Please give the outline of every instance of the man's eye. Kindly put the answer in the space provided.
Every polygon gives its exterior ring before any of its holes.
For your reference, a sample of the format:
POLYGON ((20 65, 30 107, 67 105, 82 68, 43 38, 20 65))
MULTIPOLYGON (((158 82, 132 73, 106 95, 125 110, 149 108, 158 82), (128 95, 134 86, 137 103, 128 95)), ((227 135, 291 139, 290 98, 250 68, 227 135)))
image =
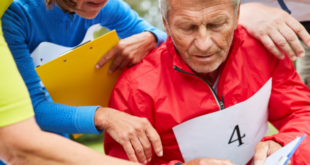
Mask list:
POLYGON ((193 29, 193 27, 191 26, 189 27, 182 27, 181 29, 185 31, 189 31, 193 29))
POLYGON ((220 28, 225 24, 211 24, 210 27, 215 29, 220 28))

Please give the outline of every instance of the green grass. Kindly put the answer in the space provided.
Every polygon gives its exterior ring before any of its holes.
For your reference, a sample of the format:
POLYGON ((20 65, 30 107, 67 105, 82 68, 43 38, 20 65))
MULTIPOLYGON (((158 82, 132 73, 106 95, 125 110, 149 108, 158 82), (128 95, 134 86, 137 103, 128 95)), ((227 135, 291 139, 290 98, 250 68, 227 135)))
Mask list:
POLYGON ((103 141, 101 142, 91 142, 85 143, 83 144, 94 150, 103 154, 104 154, 103 145, 103 141))
POLYGON ((269 128, 270 130, 267 134, 266 136, 270 136, 274 134, 278 133, 278 131, 272 124, 268 123, 269 128))
POLYGON ((77 139, 73 139, 72 135, 71 138, 71 139, 86 146, 87 146, 92 149, 98 152, 103 153, 104 153, 103 146, 104 133, 100 134, 102 135, 83 135, 77 139))

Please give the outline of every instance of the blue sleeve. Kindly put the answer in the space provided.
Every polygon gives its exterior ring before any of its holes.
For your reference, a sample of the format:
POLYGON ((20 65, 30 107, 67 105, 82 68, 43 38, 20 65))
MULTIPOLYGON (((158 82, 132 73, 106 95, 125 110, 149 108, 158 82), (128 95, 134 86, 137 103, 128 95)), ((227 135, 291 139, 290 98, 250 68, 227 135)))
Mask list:
POLYGON ((111 30, 115 29, 117 32, 120 38, 126 38, 135 34, 142 33, 140 32, 148 31, 152 33, 156 36, 158 42, 157 46, 158 46, 164 42, 165 42, 167 37, 166 33, 154 27, 147 22, 143 19, 139 17, 139 16, 135 11, 131 9, 129 5, 121 0, 109 0, 105 7, 100 11, 98 19, 99 17, 101 24, 101 25, 111 30))
POLYGON ((42 130, 60 133, 71 133, 94 134, 100 134, 101 132, 97 130, 94 124, 94 116, 97 106, 91 107, 76 107, 63 105, 47 101, 45 94, 40 84, 40 80, 35 70, 35 67, 28 48, 27 44, 29 40, 31 32, 27 14, 24 14, 17 4, 13 2, 2 18, 4 36, 14 57, 15 61, 30 94, 35 114, 36 121, 42 130))

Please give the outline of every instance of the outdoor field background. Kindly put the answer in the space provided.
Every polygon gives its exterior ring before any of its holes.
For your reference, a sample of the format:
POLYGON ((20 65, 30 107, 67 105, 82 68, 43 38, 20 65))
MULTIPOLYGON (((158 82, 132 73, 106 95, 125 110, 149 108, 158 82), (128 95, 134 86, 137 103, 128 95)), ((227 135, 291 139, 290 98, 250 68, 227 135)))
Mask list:
MULTIPOLYGON (((158 29, 164 30, 164 27, 162 22, 162 18, 158 5, 158 0, 123 0, 126 2, 130 5, 132 9, 133 9, 143 18, 154 26, 160 28, 158 29)), ((104 134, 100 134, 102 135, 84 135, 77 139, 72 139, 93 149, 101 153, 104 153, 103 148, 103 142, 104 134)), ((96 38, 108 32, 108 30, 104 28, 98 28, 94 34, 95 39, 96 38)), ((269 124, 270 132, 266 135, 268 136, 274 134, 278 132, 271 124, 269 124)))

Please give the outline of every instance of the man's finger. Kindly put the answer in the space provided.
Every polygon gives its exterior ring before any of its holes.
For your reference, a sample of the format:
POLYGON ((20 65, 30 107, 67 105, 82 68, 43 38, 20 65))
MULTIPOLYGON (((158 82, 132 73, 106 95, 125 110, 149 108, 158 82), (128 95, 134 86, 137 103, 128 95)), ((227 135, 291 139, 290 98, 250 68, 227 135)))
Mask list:
POLYGON ((151 142, 150 144, 149 140, 145 134, 141 134, 139 137, 139 139, 143 147, 144 152, 147 160, 149 163, 151 160, 152 155, 152 151, 151 142))
POLYGON ((147 161, 145 153, 140 141, 139 140, 137 137, 135 137, 131 139, 131 143, 133 147, 140 162, 140 163, 147 164, 147 161))
POLYGON ((213 162, 217 164, 224 165, 234 165, 230 160, 226 160, 214 159, 213 162))
POLYGON ((101 58, 97 63, 96 65, 96 69, 99 69, 111 59, 118 54, 119 50, 118 46, 117 45, 115 46, 103 56, 101 58))
POLYGON ((279 30, 279 31, 291 45, 294 50, 295 50, 295 54, 299 57, 303 57, 305 55, 305 51, 302 45, 295 32, 287 26, 285 26, 280 29, 279 30))
POLYGON ((291 47, 288 42, 286 38, 284 38, 284 36, 277 31, 275 32, 270 34, 270 37, 275 43, 276 44, 283 50, 283 52, 287 54, 289 58, 293 61, 297 60, 297 56, 296 54, 291 47))
POLYGON ((115 68, 120 71, 124 69, 125 67, 129 67, 127 66, 132 62, 132 58, 128 57, 127 59, 123 60, 123 62, 117 67, 119 68, 115 68))
POLYGON ((267 49, 269 51, 278 58, 280 59, 284 59, 285 57, 283 53, 278 49, 272 40, 269 36, 265 36, 261 38, 261 41, 263 44, 267 49))
POLYGON ((127 67, 131 67, 141 62, 142 62, 142 58, 141 60, 134 59, 130 62, 131 63, 127 65, 127 67))
POLYGON ((255 147, 254 164, 255 165, 263 165, 267 157, 268 148, 268 144, 264 142, 262 142, 258 143, 255 147))
POLYGON ((149 124, 148 124, 146 129, 148 138, 151 142, 157 156, 161 157, 162 155, 163 157, 163 149, 162 144, 160 138, 160 137, 155 129, 149 124))
POLYGON ((303 25, 299 24, 301 23, 299 22, 295 19, 290 19, 286 22, 289 27, 299 36, 308 47, 310 47, 310 36, 306 29, 305 29, 303 25))
POLYGON ((287 164, 287 165, 291 165, 291 161, 289 160, 287 164))
POLYGON ((123 146, 124 149, 130 161, 134 162, 138 162, 137 158, 136 157, 135 152, 132 145, 131 145, 130 141, 127 141, 123 146))
POLYGON ((125 59, 126 61, 126 56, 122 55, 118 55, 111 65, 109 69, 109 72, 110 74, 114 72, 121 64, 125 59))

